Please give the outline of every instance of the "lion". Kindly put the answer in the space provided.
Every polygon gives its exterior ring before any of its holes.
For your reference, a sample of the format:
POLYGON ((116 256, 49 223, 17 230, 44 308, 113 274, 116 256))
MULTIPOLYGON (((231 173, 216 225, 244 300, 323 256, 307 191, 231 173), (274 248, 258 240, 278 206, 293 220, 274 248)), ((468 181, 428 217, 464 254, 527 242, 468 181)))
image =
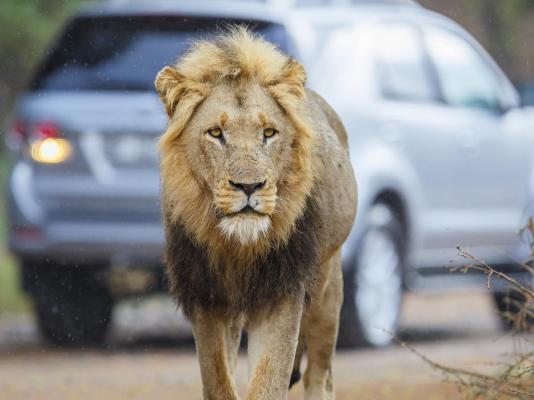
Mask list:
POLYGON ((338 116, 320 96, 305 87, 306 75, 302 65, 282 53, 272 44, 244 28, 238 27, 211 40, 197 41, 174 66, 167 66, 158 73, 155 84, 168 116, 168 127, 160 139, 162 210, 166 238, 165 261, 171 291, 193 328, 205 399, 238 399, 234 374, 242 330, 248 333, 249 386, 246 399, 286 399, 289 388, 300 379, 300 361, 306 347, 307 367, 303 379, 307 399, 333 399, 334 395, 331 365, 336 343, 342 298, 341 246, 351 230, 356 210, 356 183, 348 153, 347 134, 338 116))

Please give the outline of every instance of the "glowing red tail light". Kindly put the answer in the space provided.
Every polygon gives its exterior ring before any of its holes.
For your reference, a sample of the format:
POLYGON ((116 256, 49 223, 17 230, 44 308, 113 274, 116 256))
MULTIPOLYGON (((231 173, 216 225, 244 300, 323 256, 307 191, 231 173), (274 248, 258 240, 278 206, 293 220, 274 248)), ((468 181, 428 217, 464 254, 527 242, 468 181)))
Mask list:
POLYGON ((35 139, 58 138, 60 135, 60 131, 58 127, 55 123, 47 121, 48 122, 41 122, 36 124, 32 133, 33 138, 35 139))
POLYGON ((30 128, 27 122, 23 120, 15 120, 12 125, 11 130, 11 136, 15 141, 20 142, 27 142, 31 139, 36 140, 40 139, 53 138, 58 138, 60 135, 60 130, 56 124, 50 121, 40 122, 35 124, 30 128))
MULTIPOLYGON (((40 143, 48 140, 49 139, 54 140, 56 139, 66 143, 66 141, 61 138, 61 131, 56 123, 49 121, 43 121, 30 124, 22 119, 18 119, 13 122, 10 132, 6 137, 6 143, 9 148, 14 151, 21 151, 28 146, 32 147, 36 143, 40 143)), ((53 142, 46 142, 49 144, 53 142)))

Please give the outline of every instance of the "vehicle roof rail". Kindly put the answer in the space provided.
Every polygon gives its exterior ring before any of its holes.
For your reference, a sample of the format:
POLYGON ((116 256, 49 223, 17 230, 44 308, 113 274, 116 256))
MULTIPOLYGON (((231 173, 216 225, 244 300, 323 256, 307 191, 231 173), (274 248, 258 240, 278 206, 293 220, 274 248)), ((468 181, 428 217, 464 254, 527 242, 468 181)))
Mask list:
MULTIPOLYGON (((421 6, 417 0, 224 0, 231 3, 234 2, 236 3, 248 1, 247 2, 270 4, 278 6, 284 6, 288 7, 299 6, 318 6, 322 5, 326 6, 331 5, 393 5, 421 6)), ((106 0, 105 2, 113 4, 123 4, 147 1, 145 0, 106 0)), ((216 2, 218 0, 210 0, 216 2)))
POLYGON ((263 2, 270 3, 278 5, 295 6, 320 5, 358 5, 362 4, 369 5, 375 4, 380 5, 399 5, 416 6, 420 6, 420 3, 416 0, 263 0, 263 2))

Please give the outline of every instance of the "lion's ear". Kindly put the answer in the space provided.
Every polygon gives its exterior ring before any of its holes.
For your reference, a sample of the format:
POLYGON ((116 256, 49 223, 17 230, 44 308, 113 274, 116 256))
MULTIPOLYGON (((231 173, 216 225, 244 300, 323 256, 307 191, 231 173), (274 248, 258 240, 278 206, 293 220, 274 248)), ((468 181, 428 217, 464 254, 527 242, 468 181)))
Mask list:
POLYGON ((155 86, 157 91, 169 117, 173 115, 180 98, 184 91, 185 78, 174 68, 166 66, 158 73, 155 82, 155 86))
POLYGON ((168 128, 161 140, 160 144, 173 142, 182 132, 197 106, 204 100, 207 92, 207 88, 206 84, 193 81, 180 74, 175 68, 169 67, 164 67, 158 74, 155 82, 155 86, 168 114, 170 121, 168 128))
POLYGON ((290 59, 284 67, 282 71, 282 78, 281 83, 287 85, 287 89, 291 94, 300 98, 303 98, 305 93, 306 73, 303 66, 298 62, 296 60, 290 59))
POLYGON ((280 79, 267 86, 269 92, 278 103, 285 111, 297 129, 305 136, 309 137, 311 132, 302 115, 302 106, 306 98, 305 81, 306 83, 306 74, 303 66, 297 61, 290 59, 284 66, 280 73, 280 79))
POLYGON ((266 86, 274 98, 285 111, 289 113, 295 112, 299 105, 305 98, 305 90, 306 74, 302 65, 298 62, 290 58, 279 73, 279 78, 266 86))
POLYGON ((173 116, 177 110, 184 104, 193 101, 198 101, 204 98, 207 91, 207 87, 205 83, 197 82, 187 78, 174 68, 167 66, 162 69, 158 74, 155 81, 155 86, 168 114, 169 118, 173 116))
POLYGON ((290 59, 284 66, 280 72, 278 79, 268 85, 269 90, 279 103, 292 103, 296 101, 301 100, 305 97, 305 90, 306 74, 303 66, 298 62, 296 60, 290 59))

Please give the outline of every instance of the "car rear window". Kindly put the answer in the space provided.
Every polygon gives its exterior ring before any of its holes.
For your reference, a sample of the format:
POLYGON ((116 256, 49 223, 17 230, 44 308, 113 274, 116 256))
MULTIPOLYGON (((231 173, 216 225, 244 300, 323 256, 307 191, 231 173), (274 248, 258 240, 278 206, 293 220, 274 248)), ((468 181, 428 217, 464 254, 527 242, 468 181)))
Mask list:
POLYGON ((282 25, 269 22, 190 17, 144 17, 80 17, 73 20, 55 46, 49 53, 31 85, 31 90, 53 90, 146 91, 153 90, 153 84, 156 74, 163 66, 174 63, 179 56, 188 48, 194 39, 206 38, 225 27, 232 24, 243 23, 278 46, 281 50, 289 54, 293 53, 290 40, 285 29, 282 25))

